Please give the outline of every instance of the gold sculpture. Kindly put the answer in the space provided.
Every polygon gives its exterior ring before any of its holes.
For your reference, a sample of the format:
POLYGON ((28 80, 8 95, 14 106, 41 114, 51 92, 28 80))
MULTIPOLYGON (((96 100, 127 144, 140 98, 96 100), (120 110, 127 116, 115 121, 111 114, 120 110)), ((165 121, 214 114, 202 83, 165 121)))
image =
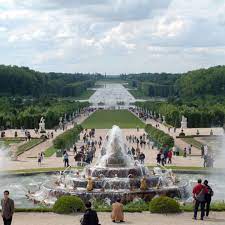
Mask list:
POLYGON ((89 192, 93 190, 93 181, 91 177, 88 177, 87 185, 86 189, 88 190, 86 191, 90 191, 89 192))
POLYGON ((145 191, 148 189, 147 182, 146 181, 146 177, 143 177, 141 180, 140 190, 145 191))

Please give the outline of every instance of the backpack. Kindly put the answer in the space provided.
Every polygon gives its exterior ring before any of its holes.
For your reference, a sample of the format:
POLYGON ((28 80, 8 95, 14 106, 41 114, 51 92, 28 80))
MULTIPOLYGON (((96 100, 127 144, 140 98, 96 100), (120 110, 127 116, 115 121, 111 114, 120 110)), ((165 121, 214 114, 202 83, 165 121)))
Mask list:
POLYGON ((196 200, 200 202, 204 202, 205 200, 205 193, 204 188, 203 186, 201 190, 196 196, 196 200))

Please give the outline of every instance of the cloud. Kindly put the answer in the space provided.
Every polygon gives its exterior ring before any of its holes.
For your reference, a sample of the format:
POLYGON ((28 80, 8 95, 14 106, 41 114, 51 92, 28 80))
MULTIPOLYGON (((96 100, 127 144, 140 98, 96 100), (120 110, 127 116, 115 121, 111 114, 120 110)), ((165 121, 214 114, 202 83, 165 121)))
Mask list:
POLYGON ((44 0, 40 1, 32 0, 0 0, 0 41, 1 53, 0 57, 1 63, 25 65, 44 71, 59 71, 72 72, 76 71, 85 72, 106 72, 113 73, 151 71, 172 71, 176 72, 224 63, 222 59, 225 57, 225 18, 224 14, 225 6, 225 1, 203 0, 101 0, 44 0))

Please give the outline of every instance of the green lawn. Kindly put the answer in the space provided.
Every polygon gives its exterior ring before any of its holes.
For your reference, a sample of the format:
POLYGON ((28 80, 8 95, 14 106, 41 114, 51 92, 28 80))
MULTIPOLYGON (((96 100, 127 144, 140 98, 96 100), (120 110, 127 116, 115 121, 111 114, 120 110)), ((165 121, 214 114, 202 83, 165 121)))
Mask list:
POLYGON ((43 140, 41 139, 30 139, 32 140, 28 141, 25 143, 19 146, 17 150, 16 154, 19 155, 30 149, 43 142, 43 140))
POLYGON ((17 144, 21 142, 22 140, 19 138, 3 138, 5 139, 0 139, 0 143, 2 143, 7 146, 9 146, 11 144, 17 144))
POLYGON ((191 137, 189 138, 190 137, 186 138, 181 138, 181 140, 189 144, 190 144, 195 147, 199 149, 201 149, 201 146, 204 144, 191 137))
POLYGON ((87 90, 80 95, 80 96, 72 98, 74 99, 77 100, 75 99, 80 100, 84 100, 88 99, 94 94, 95 90, 87 90))
POLYGON ((53 146, 49 147, 49 148, 45 150, 45 157, 50 157, 55 153, 57 149, 55 148, 53 147, 55 146, 53 146))
POLYGON ((139 128, 143 128, 146 126, 145 125, 142 121, 127 110, 99 110, 95 112, 81 124, 85 128, 89 128, 104 129, 104 128, 108 129, 112 127, 113 125, 117 125, 121 128, 135 128, 138 126, 139 128))

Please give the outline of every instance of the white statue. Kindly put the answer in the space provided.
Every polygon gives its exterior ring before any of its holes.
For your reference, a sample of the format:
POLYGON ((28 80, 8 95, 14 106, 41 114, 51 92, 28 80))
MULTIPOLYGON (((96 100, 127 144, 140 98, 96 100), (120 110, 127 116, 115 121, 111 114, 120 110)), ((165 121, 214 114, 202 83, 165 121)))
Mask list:
POLYGON ((45 119, 42 117, 41 117, 39 125, 39 131, 40 133, 44 133, 45 131, 45 119))
POLYGON ((182 129, 187 128, 187 118, 184 116, 182 116, 181 127, 182 129))

